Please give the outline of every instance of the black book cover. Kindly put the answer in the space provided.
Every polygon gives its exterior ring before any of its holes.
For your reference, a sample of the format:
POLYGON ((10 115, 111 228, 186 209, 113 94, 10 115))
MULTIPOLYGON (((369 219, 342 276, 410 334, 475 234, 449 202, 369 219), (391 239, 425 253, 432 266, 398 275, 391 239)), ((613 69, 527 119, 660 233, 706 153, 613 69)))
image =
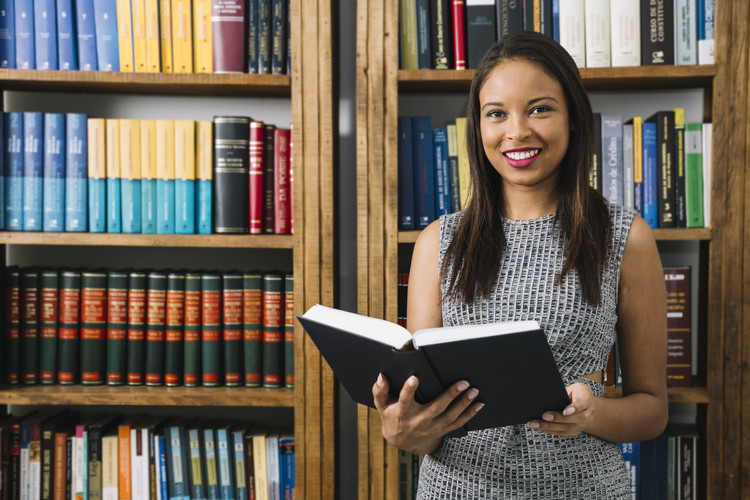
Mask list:
POLYGON ((418 69, 431 69, 431 36, 430 31, 431 21, 430 6, 430 0, 416 0, 416 17, 417 39, 417 57, 418 69))
POLYGON ((661 0, 657 2, 653 0, 641 0, 641 41, 642 65, 673 65, 675 58, 674 35, 674 0, 661 0))
POLYGON ((675 139, 675 118, 674 111, 660 111, 647 118, 645 122, 655 122, 657 126, 657 178, 658 194, 657 198, 658 210, 658 227, 676 227, 676 216, 675 165, 674 161, 675 139))
POLYGON ((592 159, 592 164, 589 173, 589 185, 599 193, 603 193, 602 166, 602 158, 603 154, 602 145, 602 117, 601 113, 593 113, 593 121, 594 149, 592 159))
POLYGON ((451 8, 452 0, 430 0, 430 26, 431 48, 431 61, 433 69, 451 69, 454 67, 453 58, 452 21, 451 8))
POLYGON ((489 47, 496 41, 497 33, 495 7, 493 1, 479 0, 468 0, 466 3, 466 32, 467 46, 468 68, 477 68, 482 58, 489 47))
POLYGON ((496 0, 496 9, 497 39, 499 40, 512 34, 524 31, 523 0, 496 0))
POLYGON ((249 137, 250 117, 241 117, 219 116, 214 118, 214 205, 213 210, 215 222, 215 229, 216 233, 243 234, 249 232, 249 137))
POLYGON ((676 227, 687 227, 686 200, 686 186, 685 163, 685 131, 684 124, 679 125, 675 124, 674 147, 674 165, 675 203, 676 227))

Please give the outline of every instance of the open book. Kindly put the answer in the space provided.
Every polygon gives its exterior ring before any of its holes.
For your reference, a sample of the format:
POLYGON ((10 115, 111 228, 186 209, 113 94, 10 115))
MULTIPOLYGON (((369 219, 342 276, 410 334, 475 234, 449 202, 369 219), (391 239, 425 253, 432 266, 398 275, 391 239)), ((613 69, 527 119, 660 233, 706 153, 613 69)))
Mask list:
POLYGON ((315 304, 303 315, 297 317, 352 399, 358 403, 374 408, 372 387, 381 371, 388 380, 391 397, 396 398, 408 376, 416 375, 420 381, 416 396, 418 403, 430 402, 456 381, 465 380, 479 391, 477 401, 485 402, 485 407, 464 426, 467 431, 525 423, 549 410, 562 410, 570 402, 544 333, 536 321, 513 322, 424 329, 412 335, 402 326, 386 321, 315 304))

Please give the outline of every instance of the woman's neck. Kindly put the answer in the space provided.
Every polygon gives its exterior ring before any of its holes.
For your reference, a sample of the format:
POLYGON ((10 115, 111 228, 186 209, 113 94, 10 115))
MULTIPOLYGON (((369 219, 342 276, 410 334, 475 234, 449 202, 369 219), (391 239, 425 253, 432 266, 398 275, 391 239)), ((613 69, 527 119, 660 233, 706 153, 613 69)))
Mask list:
POLYGON ((542 189, 527 189, 504 189, 504 197, 503 216, 512 220, 528 220, 537 219, 556 212, 558 207, 558 195, 556 190, 542 189))

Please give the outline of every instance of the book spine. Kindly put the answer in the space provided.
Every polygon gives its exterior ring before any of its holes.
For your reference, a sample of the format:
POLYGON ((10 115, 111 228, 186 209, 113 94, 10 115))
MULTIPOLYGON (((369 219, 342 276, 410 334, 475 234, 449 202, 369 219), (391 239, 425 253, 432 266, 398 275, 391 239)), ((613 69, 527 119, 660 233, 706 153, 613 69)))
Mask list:
POLYGON ((401 69, 418 69, 417 44, 416 0, 399 0, 399 22, 400 44, 400 65, 401 69))
POLYGON ((246 117, 235 117, 222 116, 214 118, 214 213, 215 229, 216 233, 240 234, 247 233, 249 229, 248 222, 248 211, 243 208, 248 206, 249 138, 249 131, 250 119, 246 117))
POLYGON ((195 180, 196 176, 195 155, 196 150, 195 143, 195 122, 190 120, 176 120, 175 125, 175 234, 195 234, 195 180))
POLYGON ((130 119, 123 119, 119 121, 121 180, 121 228, 123 233, 141 233, 142 226, 141 203, 142 190, 141 185, 141 168, 140 120, 130 119))
POLYGON ((232 458, 231 463, 234 467, 233 472, 237 500, 248 500, 248 495, 247 480, 245 472, 246 468, 245 460, 244 441, 244 432, 232 429, 230 437, 231 441, 232 458))
POLYGON ((39 343, 39 380, 41 384, 54 384, 56 380, 57 343, 58 335, 59 277, 59 272, 51 270, 41 271, 39 282, 40 286, 39 309, 40 322, 39 343))
POLYGON ((559 14, 560 36, 560 43, 569 53, 579 68, 585 67, 586 63, 585 11, 584 10, 584 0, 560 0, 559 14))
POLYGON ((433 154, 434 158, 435 180, 436 217, 450 213, 451 209, 449 169, 447 151, 447 130, 444 128, 437 128, 433 130, 433 154))
POLYGON ((58 66, 60 70, 78 70, 78 58, 76 44, 76 32, 74 23, 75 17, 75 13, 73 9, 73 0, 57 0, 56 5, 57 41, 57 48, 58 66))
POLYGON ((107 291, 107 274, 99 272, 81 272, 81 328, 80 332, 81 346, 81 383, 87 385, 99 385, 105 382, 106 359, 107 291))
POLYGON ((52 500, 65 500, 66 496, 66 488, 65 479, 66 473, 69 468, 69 464, 67 458, 67 442, 69 435, 68 430, 59 430, 54 433, 54 447, 53 458, 54 470, 53 477, 52 500))
POLYGON ((436 219, 435 212, 435 191, 434 168, 432 136, 432 117, 414 117, 412 123, 414 179, 415 193, 414 197, 415 201, 416 229, 423 229, 436 219))
POLYGON ((263 233, 270 234, 274 232, 275 223, 274 219, 275 215, 275 205, 274 201, 276 176, 275 175, 275 143, 274 138, 276 125, 264 124, 264 154, 263 167, 264 171, 263 178, 263 218, 262 229, 263 233))
POLYGON ((668 339, 667 350, 667 386, 672 387, 688 387, 692 386, 691 343, 692 335, 691 320, 691 267, 664 267, 664 275, 667 292, 667 335, 668 339))
POLYGON ((284 500, 291 500, 294 498, 295 484, 295 442, 293 437, 283 438, 279 440, 279 448, 281 476, 281 480, 280 484, 281 490, 281 498, 284 500))
POLYGON ((16 54, 15 11, 14 6, 16 0, 2 0, 0 3, 0 30, 0 68, 16 69, 16 54))
POLYGON ((697 16, 698 24, 698 64, 714 64, 714 18, 715 0, 698 0, 697 16))
POLYGON ((24 121, 22 112, 5 112, 4 117, 4 124, 3 128, 4 136, 5 188, 5 229, 10 230, 23 230, 23 204, 24 148, 23 144, 24 138, 24 121))
POLYGON ((610 36, 610 9, 609 2, 605 1, 589 2, 584 3, 585 15, 586 64, 587 67, 609 67, 611 63, 610 36))
POLYGON ((167 274, 166 311, 164 373, 164 381, 167 386, 177 386, 182 384, 184 335, 185 309, 185 283, 186 277, 184 273, 173 273, 167 274))
POLYGON ((37 112, 24 112, 24 165, 23 188, 23 230, 28 231, 40 231, 44 228, 42 224, 43 214, 43 160, 44 138, 44 120, 43 113, 37 112))
POLYGON ((35 34, 33 0, 15 0, 15 29, 16 69, 36 69, 35 62, 35 34))
POLYGON ((632 119, 633 125, 633 140, 634 176, 633 180, 634 186, 634 209, 643 217, 643 146, 642 119, 639 115, 632 119))
POLYGON ((272 21, 271 25, 272 31, 271 36, 272 40, 271 47, 271 74, 285 74, 287 65, 286 56, 287 58, 287 35, 286 31, 287 25, 287 0, 272 0, 272 21))
POLYGON ((272 52, 272 0, 258 0, 258 73, 261 74, 271 74, 272 52))
POLYGON ((193 27, 192 31, 193 35, 193 65, 195 73, 212 73, 213 69, 212 52, 213 52, 212 25, 212 0, 193 0, 192 5, 193 10, 192 17, 193 27))
POLYGON ((685 127, 684 108, 674 108, 674 114, 675 118, 674 129, 673 171, 674 184, 675 188, 675 221, 676 227, 686 227, 687 222, 686 211, 686 187, 685 164, 685 127))
POLYGON ((642 197, 643 217, 648 224, 653 228, 658 228, 658 210, 657 157, 658 152, 657 139, 657 124, 654 122, 643 122, 642 127, 642 154, 643 176, 642 187, 643 193, 642 197))
POLYGON ((497 35, 495 4, 494 0, 465 0, 466 29, 466 50, 468 58, 468 68, 477 68, 482 58, 489 47, 495 42, 497 35))
POLYGON ((417 65, 418 69, 431 69, 430 27, 429 0, 416 0, 416 23, 417 45, 417 65))
POLYGON ((131 7, 131 0, 116 0, 116 16, 119 60, 119 71, 124 72, 134 72, 134 58, 133 35, 133 17, 131 7))
POLYGON ((43 166, 43 181, 42 198, 43 202, 42 225, 44 231, 63 231, 65 227, 65 189, 66 175, 65 152, 65 115, 57 113, 44 113, 43 166))
POLYGON ((54 453, 54 436, 56 423, 54 419, 42 422, 40 431, 41 435, 40 451, 41 463, 41 482, 39 500, 52 500, 53 495, 54 453))
POLYGON ((166 309, 167 277, 164 272, 150 272, 147 278, 146 342, 145 351, 145 385, 150 386, 162 385, 164 381, 164 366, 166 309))
POLYGON ((262 387, 275 388, 282 387, 284 383, 283 378, 284 374, 283 361, 283 336, 284 314, 283 300, 284 280, 281 274, 270 273, 263 276, 263 289, 262 293, 263 309, 262 354, 262 387))
POLYGON ((20 380, 20 334, 21 324, 20 283, 20 273, 17 268, 10 268, 4 271, 4 275, 5 313, 4 317, 5 325, 3 349, 4 373, 4 379, 7 384, 18 384, 20 380))
POLYGON ((222 327, 221 320, 222 303, 221 298, 221 288, 222 284, 221 275, 212 273, 206 273, 202 275, 201 290, 201 368, 202 376, 201 380, 203 386, 218 386, 220 382, 221 360, 221 331, 222 327))
POLYGON ((108 385, 124 385, 126 378, 126 366, 128 311, 128 273, 119 271, 109 271, 107 278, 107 322, 106 345, 106 379, 108 385))
POLYGON ((78 65, 78 69, 85 71, 98 71, 97 36, 95 18, 94 0, 74 0, 75 10, 75 30, 77 46, 78 65))
POLYGON ((119 500, 132 500, 132 483, 131 435, 131 425, 126 422, 118 425, 118 490, 119 500))
POLYGON ((678 65, 693 65, 698 64, 698 41, 697 0, 675 0, 674 8, 675 16, 675 23, 674 27, 675 37, 675 63, 678 65))
POLYGON ((450 4, 451 0, 430 0, 430 21, 431 27, 430 31, 431 37, 431 66, 435 69, 452 69, 454 65, 453 62, 453 45, 451 36, 452 32, 451 25, 451 8, 450 4))
POLYGON ((262 121, 252 120, 250 124, 249 147, 249 234, 258 234, 262 233, 263 227, 263 199, 264 187, 263 183, 264 177, 264 136, 265 126, 262 121))
POLYGON ((87 168, 88 186, 88 228, 90 232, 106 232, 106 127, 104 119, 96 119, 88 118, 87 123, 87 136, 88 164, 87 168))
POLYGON ((452 0, 453 37, 455 62, 455 70, 466 69, 466 49, 465 26, 466 19, 465 14, 465 0, 452 0))
POLYGON ((87 138, 87 115, 78 113, 68 113, 65 117, 65 139, 66 143, 64 175, 65 191, 64 197, 65 203, 65 231, 76 232, 86 231, 88 215, 87 180, 88 175, 87 138))
POLYGON ((182 437, 183 432, 181 428, 177 426, 171 426, 167 428, 169 446, 170 452, 168 456, 168 467, 170 500, 190 500, 190 495, 188 481, 188 476, 189 472, 184 465, 187 450, 183 451, 184 445, 184 441, 182 437))
POLYGON ((712 123, 703 123, 702 126, 702 165, 704 193, 703 194, 703 215, 705 227, 710 227, 711 223, 711 180, 712 158, 712 123))
POLYGON ((202 298, 201 294, 202 276, 198 273, 186 273, 185 283, 184 342, 183 381, 185 386, 192 387, 200 385, 201 375, 200 357, 201 353, 201 326, 202 298))
POLYGON ((159 13, 161 65, 161 71, 164 73, 173 73, 173 51, 172 28, 172 14, 171 0, 159 0, 159 13))
POLYGON ((246 431, 244 436, 245 461, 248 492, 248 498, 252 500, 258 498, 256 491, 255 484, 254 461, 254 454, 252 437, 252 433, 246 431))
POLYGON ((259 69, 258 66, 258 57, 259 53, 258 49, 259 17, 259 0, 250 0, 247 3, 247 39, 246 43, 247 47, 247 72, 251 74, 257 74, 259 69))
POLYGON ((294 278, 292 274, 286 274, 284 277, 284 385, 286 388, 293 389, 295 380, 294 371, 294 364, 295 359, 294 354, 294 337, 295 318, 294 311, 295 311, 294 302, 295 297, 294 290, 294 278))
POLYGON ((602 147, 603 151, 602 160, 602 174, 603 196, 611 203, 621 205, 623 204, 623 158, 622 117, 617 115, 602 116, 602 147))
POLYGON ((243 328, 243 274, 225 273, 222 277, 222 313, 223 333, 222 331, 224 386, 238 386, 242 384, 242 358, 243 328))
POLYGON ((79 354, 80 344, 79 333, 81 313, 81 273, 76 271, 63 271, 60 275, 58 341, 58 354, 57 379, 59 384, 63 385, 76 384, 79 379, 79 354))
POLYGON ((159 0, 144 0, 145 22, 145 50, 146 72, 160 72, 161 68, 160 29, 159 0))
POLYGON ((137 423, 131 429, 130 447, 131 461, 131 480, 132 500, 148 500, 150 495, 149 480, 148 447, 147 443, 144 444, 144 439, 146 439, 148 434, 147 429, 139 427, 137 423))
POLYGON ((196 190, 196 225, 198 234, 211 234, 213 230, 212 200, 213 182, 213 123, 210 121, 198 121, 196 124, 196 133, 197 137, 196 150, 196 173, 197 177, 196 190))
POLYGON ((641 65, 674 65, 675 57, 674 34, 674 0, 665 0, 652 5, 650 0, 641 0, 641 46, 642 54, 641 65))
POLYGON ((685 145, 686 209, 687 227, 704 227, 703 208, 703 193, 702 140, 701 123, 687 123, 685 129, 685 145))
POLYGON ((120 71, 120 51, 119 46, 118 15, 116 0, 97 0, 93 2, 95 18, 96 48, 98 70, 103 71, 120 71))
POLYGON ((625 123, 622 128, 623 140, 623 206, 630 209, 635 209, 634 196, 634 148, 633 123, 625 123))
POLYGON ((455 120, 448 120, 446 123, 447 148, 449 171, 449 189, 451 202, 450 209, 451 213, 461 210, 460 197, 460 183, 459 176, 457 134, 455 120))
POLYGON ((145 360, 145 332, 146 310, 146 274, 138 271, 131 271, 128 278, 128 322, 127 329, 126 378, 128 385, 140 385, 144 384, 145 360))
POLYGON ((657 112, 657 150, 658 216, 658 227, 676 227, 675 163, 674 158, 675 115, 673 111, 657 112))
POLYGON ((193 42, 191 18, 191 0, 171 0, 172 14, 172 39, 173 61, 173 72, 178 73, 193 73, 193 50, 192 46, 193 42))
POLYGON ((29 424, 28 458, 26 499, 29 500, 40 500, 41 474, 41 435, 40 420, 33 419, 29 424))
POLYGON ((207 498, 210 500, 219 500, 221 496, 219 488, 216 445, 214 431, 212 428, 203 428, 203 440, 205 452, 205 463, 207 491, 207 498))
POLYGON ((243 341, 244 385, 248 387, 261 387, 262 339, 262 322, 263 318, 262 299, 262 275, 257 273, 244 273, 243 278, 243 341))
POLYGON ((609 4, 610 10, 611 56, 611 65, 615 67, 628 66, 639 66, 641 62, 641 30, 640 0, 610 0, 609 4))
POLYGON ((32 268, 21 271, 21 288, 20 292, 21 304, 21 383, 32 385, 38 383, 38 373, 39 361, 38 357, 39 333, 39 273, 32 268))
POLYGON ((589 173, 589 184, 591 188, 595 189, 598 193, 602 194, 602 117, 601 113, 596 112, 593 113, 594 125, 593 129, 594 141, 594 148, 592 158, 592 164, 589 173))
POLYGON ((132 35, 133 57, 133 68, 135 72, 147 72, 147 59, 146 52, 147 48, 146 33, 146 9, 145 0, 130 0, 132 16, 132 35))
POLYGON ((232 463, 233 455, 230 454, 231 444, 229 434, 227 428, 219 428, 216 432, 216 442, 218 453, 218 474, 221 496, 222 500, 235 500, 234 492, 235 493, 232 469, 232 463))
POLYGON ((291 130, 287 129, 277 128, 274 132, 274 146, 275 150, 274 161, 274 171, 275 175, 274 184, 274 234, 291 234, 291 208, 290 162, 290 155, 289 146, 291 138, 291 130))
POLYGON ((156 455, 157 459, 155 469, 157 476, 157 500, 168 500, 169 496, 168 491, 167 468, 166 448, 164 435, 155 435, 156 455))
POLYGON ((156 120, 157 187, 157 234, 173 234, 175 225, 175 205, 174 201, 175 177, 175 133, 174 120, 156 120))
POLYGON ((398 172, 399 204, 399 229, 409 230, 415 228, 414 193, 413 177, 414 173, 412 148, 413 144, 412 131, 412 117, 400 116, 398 119, 398 172))
MULTIPOLYGON (((5 212, 6 208, 5 195, 5 178, 6 174, 5 169, 5 136, 4 127, 5 121, 3 117, 4 113, 0 110, 0 165, 2 166, 0 169, 0 230, 5 230, 5 212)), ((2 13, 0 13, 0 22, 2 19, 2 13)), ((0 24, 0 30, 2 30, 2 26, 0 24)), ((0 31, 0 36, 2 36, 2 31, 0 31)), ((1 4, 0 9, 2 9, 1 4)))
POLYGON ((155 234, 157 230, 157 155, 156 141, 157 133, 155 120, 140 120, 140 139, 141 191, 141 232, 145 234, 155 234))
POLYGON ((204 459, 202 451, 201 440, 200 434, 201 430, 196 427, 188 429, 189 463, 191 482, 191 499, 202 500, 206 500, 205 486, 204 459))
POLYGON ((117 119, 105 119, 106 133, 106 209, 107 233, 120 233, 122 229, 121 190, 120 138, 120 121, 117 119))
POLYGON ((465 208, 471 195, 471 177, 468 157, 467 142, 467 121, 465 117, 458 117, 455 119, 456 127, 457 148, 458 156, 459 195, 461 209, 465 208))
POLYGON ((16 420, 10 423, 9 450, 9 464, 8 468, 9 476, 9 497, 13 500, 18 500, 19 496, 16 492, 20 492, 20 441, 21 425, 20 421, 16 420))
MULTIPOLYGON (((211 26, 212 44, 212 65, 214 73, 244 73, 246 60, 244 47, 248 46, 249 51, 255 50, 246 42, 245 33, 246 2, 239 0, 230 0, 222 2, 212 2, 211 26)), ((257 16, 257 1, 251 1, 250 4, 256 6, 254 11, 257 16)), ((256 41, 253 37, 250 41, 254 45, 256 41)), ((250 20, 247 29, 251 28, 250 20)))
POLYGON ((102 437, 102 500, 119 500, 118 481, 119 466, 118 459, 118 435, 111 433, 102 437))

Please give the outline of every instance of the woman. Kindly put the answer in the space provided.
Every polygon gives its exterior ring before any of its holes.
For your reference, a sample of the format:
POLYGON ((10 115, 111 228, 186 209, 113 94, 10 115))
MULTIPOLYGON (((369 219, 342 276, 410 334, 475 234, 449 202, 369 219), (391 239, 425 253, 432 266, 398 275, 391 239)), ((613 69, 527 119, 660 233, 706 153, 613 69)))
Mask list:
POLYGON ((430 403, 419 406, 413 398, 419 382, 414 376, 402 388, 397 402, 388 397, 388 382, 381 374, 372 389, 386 441, 404 450, 426 455, 420 473, 418 498, 631 498, 627 475, 617 443, 651 439, 662 432, 667 422, 666 359, 666 297, 660 258, 650 227, 636 213, 608 203, 587 184, 593 151, 592 109, 573 60, 561 46, 545 35, 524 33, 508 37, 492 46, 480 64, 470 87, 467 140, 472 179, 472 199, 464 211, 442 217, 423 231, 415 245, 411 266, 407 315, 409 329, 514 320, 538 320, 545 332, 572 402, 561 412, 549 411, 524 425, 475 431, 462 438, 447 438, 443 435, 465 424, 482 406, 470 380, 458 382, 430 403), (619 343, 624 397, 604 399, 601 376, 616 337, 619 343))

